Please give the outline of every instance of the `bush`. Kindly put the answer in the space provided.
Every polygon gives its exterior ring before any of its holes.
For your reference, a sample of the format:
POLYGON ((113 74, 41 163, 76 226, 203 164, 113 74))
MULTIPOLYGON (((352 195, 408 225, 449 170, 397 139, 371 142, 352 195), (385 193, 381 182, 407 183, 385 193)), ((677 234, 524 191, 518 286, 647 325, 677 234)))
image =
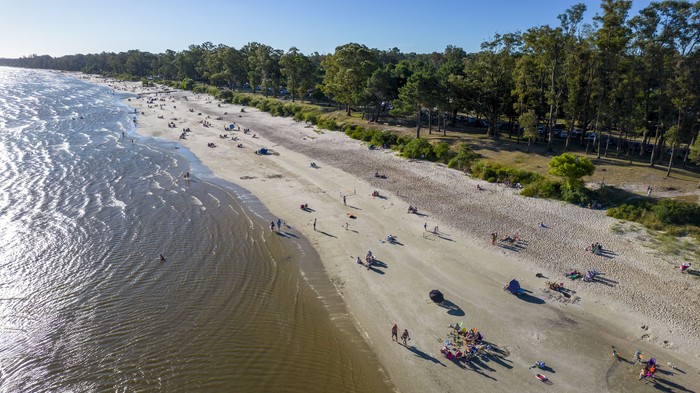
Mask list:
POLYGON ((339 128, 337 123, 335 119, 325 116, 320 116, 317 125, 320 128, 330 130, 336 130, 339 128))
POLYGON ((433 151, 435 156, 437 160, 444 163, 448 163, 448 162, 453 155, 450 150, 450 146, 446 141, 441 141, 434 145, 433 146, 433 151))
POLYGON ((550 180, 550 179, 543 178, 526 185, 520 194, 527 197, 536 197, 554 199, 561 199, 561 183, 557 181, 550 180))
POLYGON ((472 176, 492 182, 503 182, 507 181, 513 183, 519 183, 522 185, 526 185, 543 178, 542 175, 532 172, 506 166, 496 163, 489 162, 482 160, 478 160, 471 165, 471 172, 472 176))
POLYGON ((193 80, 189 78, 186 78, 182 80, 179 85, 179 88, 185 90, 192 90, 194 86, 194 82, 193 80))
POLYGON ((578 185, 570 186, 568 182, 561 187, 561 199, 567 202, 577 204, 585 204, 589 203, 589 198, 587 194, 584 186, 578 185))
POLYGON ((206 89, 206 93, 214 97, 219 97, 221 92, 220 89, 214 86, 207 86, 206 89))
POLYGON ((461 143, 459 150, 455 156, 449 160, 448 164, 448 168, 452 168, 467 172, 470 172, 472 164, 478 160, 479 155, 472 150, 466 143, 461 143))
POLYGON ((651 210, 652 203, 642 200, 623 204, 619 206, 608 209, 607 215, 619 219, 638 222, 652 229, 663 229, 663 224, 651 210))
POLYGON ((664 199, 657 202, 651 209, 651 210, 659 221, 666 225, 700 225, 700 206, 694 203, 685 202, 671 199, 664 199))
POLYGON ((414 138, 404 145, 402 151, 402 156, 409 158, 414 158, 432 160, 435 156, 433 151, 433 147, 426 139, 420 138, 414 138))
POLYGON ((232 102, 232 101, 234 94, 231 90, 224 90, 220 91, 217 98, 227 102, 232 102))

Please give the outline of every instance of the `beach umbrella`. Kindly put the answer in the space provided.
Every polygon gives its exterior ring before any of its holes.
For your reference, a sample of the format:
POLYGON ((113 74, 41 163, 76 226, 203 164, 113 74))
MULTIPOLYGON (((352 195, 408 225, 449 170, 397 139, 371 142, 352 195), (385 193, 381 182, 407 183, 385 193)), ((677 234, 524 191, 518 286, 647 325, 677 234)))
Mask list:
POLYGON ((444 297, 442 293, 438 290, 431 290, 429 294, 430 299, 434 302, 439 303, 443 302, 444 301, 444 297))

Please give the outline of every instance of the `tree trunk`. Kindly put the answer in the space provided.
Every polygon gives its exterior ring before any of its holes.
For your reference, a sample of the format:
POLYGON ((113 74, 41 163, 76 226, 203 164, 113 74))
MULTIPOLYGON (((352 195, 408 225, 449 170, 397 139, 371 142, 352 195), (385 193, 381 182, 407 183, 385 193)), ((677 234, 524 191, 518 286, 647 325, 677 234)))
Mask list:
POLYGON ((666 173, 666 177, 670 177, 670 175, 672 167, 675 154, 675 151, 677 143, 673 143, 671 149, 671 153, 666 173))
POLYGON ((416 138, 420 138, 421 119, 421 108, 418 108, 416 118, 416 138))
POLYGON ((662 120, 661 101, 659 98, 658 109, 658 113, 657 124, 654 142, 654 145, 652 149, 650 160, 650 167, 654 167, 655 163, 654 162, 655 154, 657 150, 660 136, 660 132, 662 124, 662 120))
POLYGON ((429 109, 428 112, 428 125, 429 135, 433 134, 432 133, 432 123, 433 113, 432 109, 429 109))

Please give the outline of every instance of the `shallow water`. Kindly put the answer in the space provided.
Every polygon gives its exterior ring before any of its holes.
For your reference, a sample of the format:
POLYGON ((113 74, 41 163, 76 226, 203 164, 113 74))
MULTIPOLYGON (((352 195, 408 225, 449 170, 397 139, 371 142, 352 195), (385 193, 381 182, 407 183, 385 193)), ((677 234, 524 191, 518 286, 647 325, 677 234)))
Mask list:
POLYGON ((188 153, 171 143, 135 136, 132 113, 110 90, 58 73, 0 67, 0 392, 86 391, 129 391, 373 392, 392 391, 375 358, 348 319, 339 296, 334 292, 314 252, 292 227, 276 233, 265 227, 271 218, 257 200, 243 190, 215 178, 188 153), (181 178, 186 170, 194 175, 189 182, 181 178))

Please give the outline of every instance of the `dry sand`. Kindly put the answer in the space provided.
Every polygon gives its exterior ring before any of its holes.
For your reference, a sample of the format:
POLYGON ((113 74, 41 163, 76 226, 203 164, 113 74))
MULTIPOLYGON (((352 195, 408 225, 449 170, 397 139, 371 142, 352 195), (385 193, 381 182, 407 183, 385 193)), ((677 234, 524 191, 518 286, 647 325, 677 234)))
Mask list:
POLYGON ((369 150, 367 146, 338 132, 321 131, 288 118, 276 118, 252 108, 220 103, 208 96, 179 91, 163 94, 164 88, 143 88, 138 84, 92 79, 120 90, 146 94, 126 102, 138 111, 138 133, 177 141, 184 127, 192 130, 180 144, 190 150, 219 177, 250 190, 275 216, 269 220, 282 219, 296 232, 309 239, 319 253, 328 275, 343 297, 349 312, 399 392, 515 391, 534 392, 545 388, 528 366, 537 361, 545 361, 552 388, 565 392, 620 391, 694 391, 700 388, 700 282, 697 276, 678 273, 678 261, 645 248, 646 231, 626 222, 626 233, 610 230, 620 223, 603 212, 581 208, 560 202, 522 197, 513 189, 477 181, 439 164, 401 159, 391 150, 369 150), (485 356, 469 366, 446 359, 439 351, 454 322, 478 328, 487 340, 503 350, 502 356, 485 356), (658 359, 661 368, 654 383, 636 380, 641 367, 629 363, 636 348, 658 359), (569 281, 562 273, 574 269, 603 271, 602 282, 569 281), (569 299, 545 288, 547 279, 535 277, 537 272, 575 291, 569 299), (408 348, 393 342, 389 331, 394 322, 411 334, 408 348), (371 249, 381 263, 370 271, 353 261, 371 249), (508 294, 501 288, 515 277, 528 292, 522 298, 508 294), (490 233, 517 234, 521 240, 513 246, 502 242, 492 245, 490 233), (445 295, 447 308, 429 301, 428 291, 439 288, 445 295), (607 252, 602 256, 585 251, 586 246, 598 240, 607 252), (389 233, 396 236, 400 244, 381 242, 389 233), (232 122, 249 132, 223 130, 232 122), (611 356, 614 345, 625 360, 619 362, 611 356), (261 146, 272 150, 270 155, 253 154, 261 146), (418 206, 420 215, 406 213, 409 205, 418 206), (426 223, 429 230, 439 225, 439 236, 423 229, 426 223), (305 202, 314 211, 303 211, 298 207, 305 202), (372 198, 372 191, 378 190, 382 197, 372 198), (159 99, 149 106, 147 97, 159 99), (374 178, 375 170, 387 178, 374 178))

